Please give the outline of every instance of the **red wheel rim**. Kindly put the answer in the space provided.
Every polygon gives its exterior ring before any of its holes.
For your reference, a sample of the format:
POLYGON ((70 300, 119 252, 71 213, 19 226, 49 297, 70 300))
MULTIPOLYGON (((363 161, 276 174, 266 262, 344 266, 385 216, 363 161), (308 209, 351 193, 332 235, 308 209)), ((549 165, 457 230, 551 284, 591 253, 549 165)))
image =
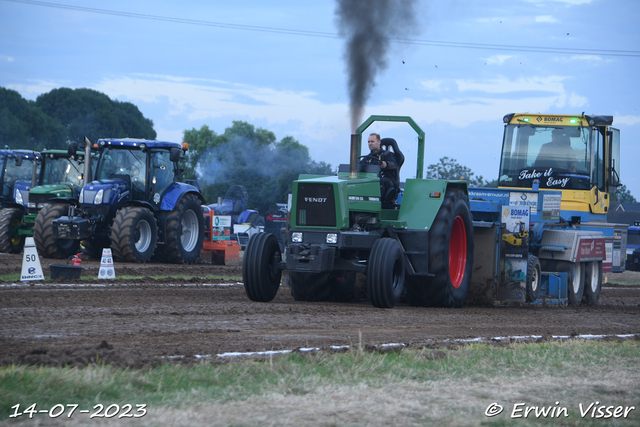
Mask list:
POLYGON ((449 245, 449 271, 452 284, 454 288, 459 288, 463 280, 467 259, 467 241, 465 224, 461 216, 456 216, 453 223, 449 245))

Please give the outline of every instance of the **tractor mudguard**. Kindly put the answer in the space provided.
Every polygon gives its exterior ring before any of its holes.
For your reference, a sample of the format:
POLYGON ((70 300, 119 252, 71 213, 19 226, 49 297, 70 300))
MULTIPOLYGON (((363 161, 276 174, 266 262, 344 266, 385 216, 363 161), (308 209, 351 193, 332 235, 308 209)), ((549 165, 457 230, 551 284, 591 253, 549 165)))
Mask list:
POLYGON ((468 185, 466 181, 431 180, 417 179, 407 179, 405 185, 403 197, 398 218, 398 221, 404 221, 409 224, 411 229, 416 229, 420 230, 429 229, 433 223, 438 212, 443 203, 447 190, 451 188, 459 188, 468 194, 468 185))
POLYGON ((164 194, 159 208, 163 211, 172 211, 185 194, 193 194, 197 196, 203 206, 206 203, 202 195, 198 192, 197 188, 192 185, 178 182, 173 182, 167 189, 164 194))

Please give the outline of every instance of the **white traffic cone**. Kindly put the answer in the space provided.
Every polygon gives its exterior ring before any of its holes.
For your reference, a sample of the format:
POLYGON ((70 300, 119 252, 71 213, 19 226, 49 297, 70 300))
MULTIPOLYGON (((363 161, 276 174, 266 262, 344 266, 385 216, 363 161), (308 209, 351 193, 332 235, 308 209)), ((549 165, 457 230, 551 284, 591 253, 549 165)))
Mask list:
POLYGON ((38 254, 33 237, 26 237, 25 240, 24 252, 21 276, 21 281, 45 280, 38 254))
POLYGON ((98 279, 115 279, 115 273, 113 261, 112 253, 110 248, 103 248, 99 273, 98 279))

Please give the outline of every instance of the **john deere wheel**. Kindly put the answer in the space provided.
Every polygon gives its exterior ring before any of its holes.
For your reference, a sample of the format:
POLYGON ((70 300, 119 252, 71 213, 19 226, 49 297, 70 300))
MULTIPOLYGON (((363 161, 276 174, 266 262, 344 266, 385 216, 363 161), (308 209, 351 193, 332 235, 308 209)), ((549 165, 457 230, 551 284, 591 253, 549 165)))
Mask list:
POLYGON ((36 218, 34 228, 34 240, 38 251, 41 256, 49 258, 67 258, 79 252, 80 240, 64 239, 54 239, 52 235, 52 221, 68 214, 70 206, 65 204, 46 204, 39 212, 36 218))
POLYGON ((383 238, 376 241, 372 248, 367 265, 367 292, 373 306, 381 308, 393 308, 399 300, 403 290, 405 278, 405 269, 404 256, 401 246, 397 240, 389 238, 383 238))
POLYGON ((22 222, 22 218, 24 213, 21 209, 13 208, 6 208, 1 211, 0 216, 0 252, 7 253, 20 253, 24 245, 24 237, 17 236, 17 232, 22 222))
POLYGON ((246 247, 243 263, 243 279, 245 291, 251 301, 266 302, 273 300, 279 288, 281 279, 282 271, 278 265, 282 259, 282 256, 277 239, 271 233, 257 233, 251 237, 246 247))
POLYGON ((118 210, 116 214, 112 225, 110 233, 112 253, 116 260, 130 262, 145 262, 150 259, 156 247, 158 234, 156 219, 149 209, 138 207, 127 206, 118 210))
POLYGON ((184 263, 189 264, 195 263, 199 256, 203 246, 204 234, 204 218, 201 205, 199 199, 195 196, 191 194, 187 194, 182 199, 167 216, 166 221, 165 246, 158 251, 157 258, 161 259, 165 259, 169 262, 180 264, 184 263))
POLYGON ((291 288, 291 294, 296 301, 323 301, 328 300, 331 296, 332 290, 329 281, 329 273, 309 273, 293 272, 289 271, 289 284, 291 288))
POLYGON ((528 258, 528 262, 526 280, 526 302, 532 302, 536 301, 538 297, 540 292, 541 278, 541 267, 539 259, 535 255, 530 254, 528 258))
POLYGON ((410 304, 424 306, 461 307, 465 300, 469 289, 473 260, 473 227, 468 198, 466 194, 460 189, 451 189, 446 192, 444 200, 430 229, 429 238, 429 271, 435 276, 430 278, 414 277, 407 283, 407 296, 410 304))
POLYGON ((569 303, 574 306, 580 306, 583 298, 584 288, 584 264, 577 262, 575 263, 571 263, 569 273, 567 294, 569 303))
POLYGON ((586 264, 584 291, 584 298, 583 298, 588 305, 597 305, 599 300, 601 290, 603 269, 602 271, 602 261, 593 261, 586 264))

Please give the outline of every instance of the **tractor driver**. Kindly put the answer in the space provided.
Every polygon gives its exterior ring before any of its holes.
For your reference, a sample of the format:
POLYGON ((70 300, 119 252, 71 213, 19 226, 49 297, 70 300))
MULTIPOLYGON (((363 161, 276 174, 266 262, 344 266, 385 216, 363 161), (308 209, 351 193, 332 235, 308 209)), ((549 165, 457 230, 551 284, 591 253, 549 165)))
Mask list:
POLYGON ((395 161, 395 157, 392 152, 383 150, 381 147, 381 139, 379 134, 375 133, 371 133, 368 138, 368 145, 370 152, 367 156, 363 157, 359 164, 380 165, 380 181, 381 195, 383 199, 387 193, 388 189, 394 187, 397 180, 398 169, 395 161))
POLYGON ((553 167, 573 172, 575 172, 577 167, 577 160, 575 152, 571 146, 570 138, 566 136, 562 128, 556 128, 551 132, 552 136, 552 141, 543 145, 534 164, 535 167, 545 167, 549 168, 553 167))

